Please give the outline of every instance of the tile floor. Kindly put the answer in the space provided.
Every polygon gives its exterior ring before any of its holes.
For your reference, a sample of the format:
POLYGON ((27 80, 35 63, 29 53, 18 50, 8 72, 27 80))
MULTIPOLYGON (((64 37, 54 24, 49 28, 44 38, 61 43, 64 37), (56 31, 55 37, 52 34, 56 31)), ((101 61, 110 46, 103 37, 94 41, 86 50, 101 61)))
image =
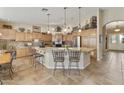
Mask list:
MULTIPOLYGON (((78 71, 73 69, 70 75, 67 74, 64 76, 61 70, 57 70, 55 76, 53 74, 53 70, 45 68, 41 64, 37 64, 37 68, 36 69, 33 67, 31 61, 32 63, 31 57, 27 57, 18 59, 13 62, 14 70, 15 71, 13 76, 13 80, 12 80, 7 76, 2 76, 1 78, 4 84, 7 85, 102 85, 110 85, 112 84, 117 85, 124 84, 124 53, 118 52, 108 52, 104 57, 104 59, 98 62, 97 62, 94 60, 93 59, 91 65, 89 65, 86 69, 82 70, 80 75, 78 75, 78 71)), ((66 69, 66 73, 68 72, 66 69)))

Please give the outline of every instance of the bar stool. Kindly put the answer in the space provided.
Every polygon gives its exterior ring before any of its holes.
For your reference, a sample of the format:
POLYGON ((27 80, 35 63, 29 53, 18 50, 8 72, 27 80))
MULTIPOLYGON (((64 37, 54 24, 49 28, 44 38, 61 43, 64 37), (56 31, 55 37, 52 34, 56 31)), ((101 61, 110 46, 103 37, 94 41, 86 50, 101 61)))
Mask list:
POLYGON ((65 75, 65 68, 64 64, 65 56, 65 50, 58 49, 56 50, 52 50, 52 53, 55 64, 54 67, 54 74, 55 76, 55 72, 57 68, 57 63, 61 63, 63 68, 63 75, 65 75))
MULTIPOLYGON (((68 49, 69 61, 68 70, 69 68, 69 73, 70 75, 72 64, 72 63, 76 63, 76 66, 79 72, 80 75, 80 72, 79 65, 81 52, 80 50, 76 50, 75 48, 75 50, 71 49, 68 49)), ((74 65, 73 67, 75 67, 74 65)))
POLYGON ((39 58, 39 61, 41 57, 42 58, 41 62, 42 66, 44 62, 44 54, 40 53, 37 52, 36 49, 33 49, 33 64, 36 69, 36 61, 35 63, 36 58, 39 58))

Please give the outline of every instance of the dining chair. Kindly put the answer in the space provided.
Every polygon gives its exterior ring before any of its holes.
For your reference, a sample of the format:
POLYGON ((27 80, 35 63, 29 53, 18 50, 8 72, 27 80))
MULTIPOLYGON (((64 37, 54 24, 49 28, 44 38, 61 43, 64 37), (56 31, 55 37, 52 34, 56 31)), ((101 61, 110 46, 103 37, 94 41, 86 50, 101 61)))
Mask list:
POLYGON ((52 50, 53 59, 55 63, 54 66, 54 74, 55 76, 55 72, 57 68, 57 63, 61 63, 63 68, 63 75, 65 75, 65 68, 64 64, 65 56, 65 50, 58 49, 56 50, 52 50))
POLYGON ((12 79, 12 74, 14 73, 13 68, 13 64, 12 66, 13 61, 16 57, 16 51, 12 51, 11 53, 10 51, 11 57, 10 62, 0 65, 0 73, 2 73, 3 74, 8 72, 11 79, 12 79))
POLYGON ((4 84, 3 83, 1 79, 0 81, 0 85, 4 84))
POLYGON ((74 66, 75 68, 76 66, 79 72, 80 75, 80 70, 79 65, 81 52, 80 50, 76 50, 75 48, 75 50, 71 49, 68 49, 69 61, 68 70, 69 68, 69 74, 70 74, 72 67, 72 63, 75 63, 77 65, 75 66, 73 64, 73 68, 74 66))

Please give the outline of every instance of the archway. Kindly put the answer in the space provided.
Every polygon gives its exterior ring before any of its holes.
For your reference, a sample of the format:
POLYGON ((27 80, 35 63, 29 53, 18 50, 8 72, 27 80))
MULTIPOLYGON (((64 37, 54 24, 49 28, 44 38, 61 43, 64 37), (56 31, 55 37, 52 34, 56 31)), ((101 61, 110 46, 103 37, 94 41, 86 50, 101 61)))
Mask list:
POLYGON ((119 50, 124 51, 124 20, 115 20, 110 22, 109 22, 104 25, 103 28, 103 39, 104 43, 103 41, 104 45, 103 43, 104 46, 104 50, 103 48, 104 52, 111 50, 119 50))

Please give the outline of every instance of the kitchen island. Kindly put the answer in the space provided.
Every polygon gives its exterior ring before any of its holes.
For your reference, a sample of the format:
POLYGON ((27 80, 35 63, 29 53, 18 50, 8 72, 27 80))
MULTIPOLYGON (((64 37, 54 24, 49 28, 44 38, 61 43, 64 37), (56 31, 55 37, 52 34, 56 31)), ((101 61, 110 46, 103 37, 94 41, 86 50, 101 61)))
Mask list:
MULTIPOLYGON (((54 50, 59 49, 65 49, 65 62, 64 60, 65 69, 68 69, 69 62, 68 49, 64 48, 59 48, 49 47, 47 48, 39 48, 36 50, 40 52, 38 53, 42 53, 44 56, 44 61, 43 65, 47 68, 50 69, 54 69, 54 65, 55 63, 53 59, 52 50, 56 49, 54 50)), ((82 69, 86 68, 89 64, 90 66, 90 60, 91 56, 90 58, 91 55, 90 55, 92 51, 96 50, 95 49, 89 48, 68 48, 71 49, 75 49, 73 50, 78 49, 82 50, 81 51, 80 61, 79 64, 79 68, 82 69)), ((61 66, 61 62, 60 65, 59 69, 63 68, 61 66)), ((74 69, 77 67, 72 67, 74 69)))

